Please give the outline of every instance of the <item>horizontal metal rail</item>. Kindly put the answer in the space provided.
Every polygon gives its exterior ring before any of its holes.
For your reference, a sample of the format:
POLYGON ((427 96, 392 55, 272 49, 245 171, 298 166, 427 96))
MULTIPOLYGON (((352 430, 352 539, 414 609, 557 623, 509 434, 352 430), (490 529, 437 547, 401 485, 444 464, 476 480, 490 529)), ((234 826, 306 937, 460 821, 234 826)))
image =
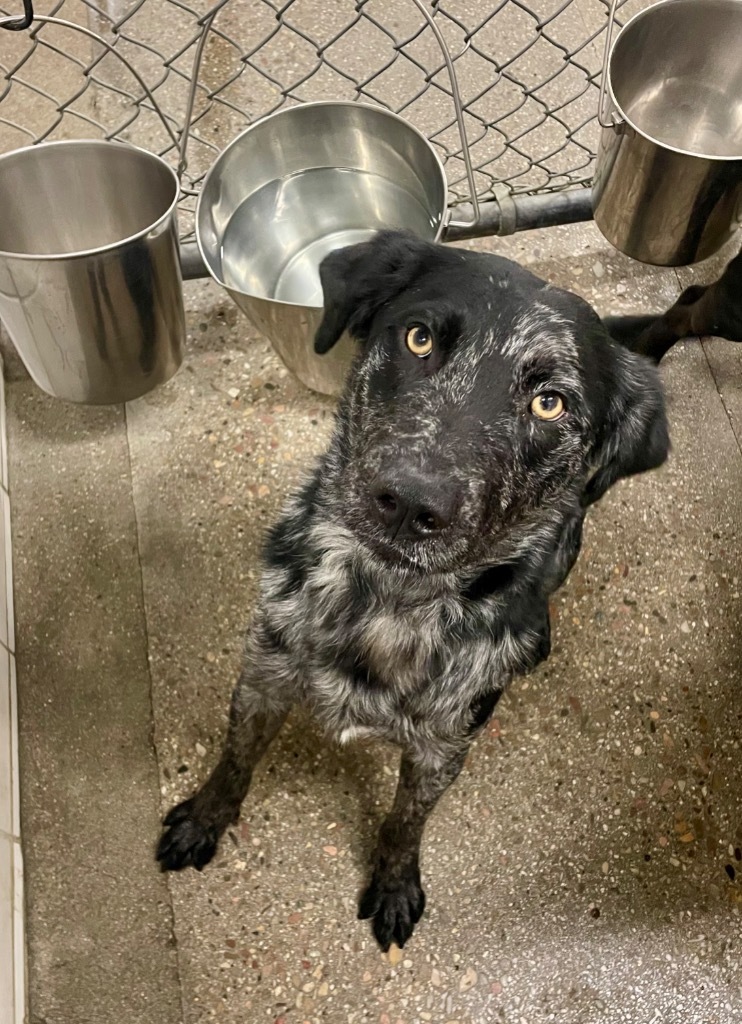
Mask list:
MULTIPOLYGON (((468 219, 469 211, 464 206, 453 208, 458 217, 450 220, 442 238, 445 243, 480 237, 511 234, 517 232, 592 220, 591 189, 584 188, 559 193, 509 198, 503 202, 493 201, 480 204, 480 216, 475 223, 468 219), (463 216, 462 220, 458 219, 459 210, 463 216)), ((208 271, 195 242, 181 243, 180 251, 182 272, 185 280, 199 279, 208 276, 208 271)))

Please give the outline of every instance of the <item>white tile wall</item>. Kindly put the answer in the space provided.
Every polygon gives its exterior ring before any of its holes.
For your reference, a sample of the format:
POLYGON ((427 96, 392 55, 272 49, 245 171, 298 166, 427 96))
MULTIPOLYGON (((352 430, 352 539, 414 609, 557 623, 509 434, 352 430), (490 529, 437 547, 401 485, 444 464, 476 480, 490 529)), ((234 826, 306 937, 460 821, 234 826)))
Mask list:
POLYGON ((14 1000, 12 1024, 23 1024, 26 1020, 26 990, 27 984, 26 973, 25 922, 23 859, 19 836, 13 843, 13 946, 13 996, 14 1000))
MULTIPOLYGON (((8 484, 8 470, 7 447, 6 421, 5 398, 4 381, 2 387, 0 387, 0 482, 7 490, 8 484)), ((2 360, 0 360, 0 369, 2 366, 2 360)))
POLYGON ((11 653, 9 657, 10 667, 10 706, 11 740, 10 748, 11 754, 11 809, 12 813, 11 826, 11 834, 20 839, 20 781, 18 735, 18 709, 17 686, 15 657, 11 653))
POLYGON ((13 849, 14 841, 8 835, 0 835, 0 1024, 15 1024, 14 1017, 14 947, 13 924, 14 890, 13 879, 13 849))
POLYGON ((11 724, 11 694, 10 671, 10 656, 5 647, 0 646, 0 834, 12 835, 13 831, 13 779, 12 764, 13 734, 11 724))
POLYGON ((11 521, 10 500, 8 491, 3 487, 0 491, 3 507, 3 515, 0 527, 5 539, 4 551, 5 571, 6 617, 7 646, 12 653, 15 649, 15 627, 13 589, 11 532, 11 521))
POLYGON ((4 384, 0 362, 0 512, 0 1024, 24 1024, 26 1011, 25 948, 23 881, 23 866, 20 831, 16 668, 14 653, 14 627, 8 467, 5 419, 4 384))

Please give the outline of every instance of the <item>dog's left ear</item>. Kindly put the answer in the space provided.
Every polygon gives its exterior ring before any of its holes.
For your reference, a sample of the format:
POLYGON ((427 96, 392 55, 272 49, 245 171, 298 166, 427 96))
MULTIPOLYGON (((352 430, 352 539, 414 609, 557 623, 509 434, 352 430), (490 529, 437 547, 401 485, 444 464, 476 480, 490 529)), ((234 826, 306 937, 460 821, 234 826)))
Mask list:
POLYGON ((670 446, 663 391, 657 368, 647 359, 610 342, 599 350, 600 365, 602 418, 593 455, 595 470, 585 489, 582 503, 589 505, 596 501, 619 479, 658 467, 667 459, 670 446))
POLYGON ((405 232, 382 231, 368 241, 337 250, 329 254, 320 264, 320 275, 324 299, 323 317, 315 336, 314 347, 317 354, 324 354, 332 348, 346 329, 358 340, 366 341, 373 317, 383 304, 393 298, 413 280, 434 245, 405 232))

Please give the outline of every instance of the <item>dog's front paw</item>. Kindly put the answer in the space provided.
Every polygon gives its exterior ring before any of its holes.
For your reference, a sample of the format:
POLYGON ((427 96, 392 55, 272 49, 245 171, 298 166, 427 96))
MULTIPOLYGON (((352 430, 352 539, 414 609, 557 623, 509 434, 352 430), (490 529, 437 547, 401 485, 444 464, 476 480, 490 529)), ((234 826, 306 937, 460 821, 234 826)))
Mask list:
POLYGON ((166 830, 161 837, 156 852, 156 858, 159 862, 163 871, 176 871, 191 865, 200 871, 211 860, 216 852, 220 831, 217 827, 201 821, 195 812, 195 802, 193 798, 174 806, 162 822, 166 830))
POLYGON ((393 941, 401 949, 410 937, 425 908, 425 894, 421 886, 419 870, 416 866, 400 876, 383 875, 375 871, 371 882, 360 900, 358 918, 363 919, 372 918, 373 932, 381 948, 386 952, 393 941))

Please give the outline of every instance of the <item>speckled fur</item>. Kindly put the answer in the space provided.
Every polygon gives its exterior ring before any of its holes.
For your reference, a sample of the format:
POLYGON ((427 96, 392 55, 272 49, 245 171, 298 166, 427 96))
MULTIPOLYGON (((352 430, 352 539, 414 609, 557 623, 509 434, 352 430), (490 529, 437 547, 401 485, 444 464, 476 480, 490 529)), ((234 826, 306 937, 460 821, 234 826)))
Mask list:
POLYGON ((349 328, 362 344, 339 409, 333 441, 308 482, 290 501, 267 541, 260 597, 247 641, 243 671, 233 696, 229 733, 219 766, 194 797, 170 811, 157 856, 167 870, 208 863, 222 830, 237 816, 255 765, 297 700, 309 705, 329 736, 345 742, 360 736, 384 737, 403 750, 397 796, 379 837, 372 879, 361 900, 360 916, 371 917, 381 947, 406 942, 425 906, 417 859, 425 819, 463 765, 467 750, 513 676, 532 670, 550 651, 548 596, 564 581, 578 554, 585 508, 620 477, 654 467, 666 458, 668 443, 661 388, 650 363, 613 345, 593 310, 576 296, 550 287, 509 260, 421 243, 405 235, 384 232, 372 241, 331 255, 321 266, 326 312, 315 343, 324 352, 349 328), (372 512, 368 481, 389 464, 437 473, 443 487, 457 488, 458 508, 453 524, 431 538, 391 541, 372 512), (544 423, 528 412, 532 396, 544 389, 562 394, 568 413, 558 422, 544 423), (406 327, 425 322, 437 340, 434 356, 420 361, 403 346, 406 327))

